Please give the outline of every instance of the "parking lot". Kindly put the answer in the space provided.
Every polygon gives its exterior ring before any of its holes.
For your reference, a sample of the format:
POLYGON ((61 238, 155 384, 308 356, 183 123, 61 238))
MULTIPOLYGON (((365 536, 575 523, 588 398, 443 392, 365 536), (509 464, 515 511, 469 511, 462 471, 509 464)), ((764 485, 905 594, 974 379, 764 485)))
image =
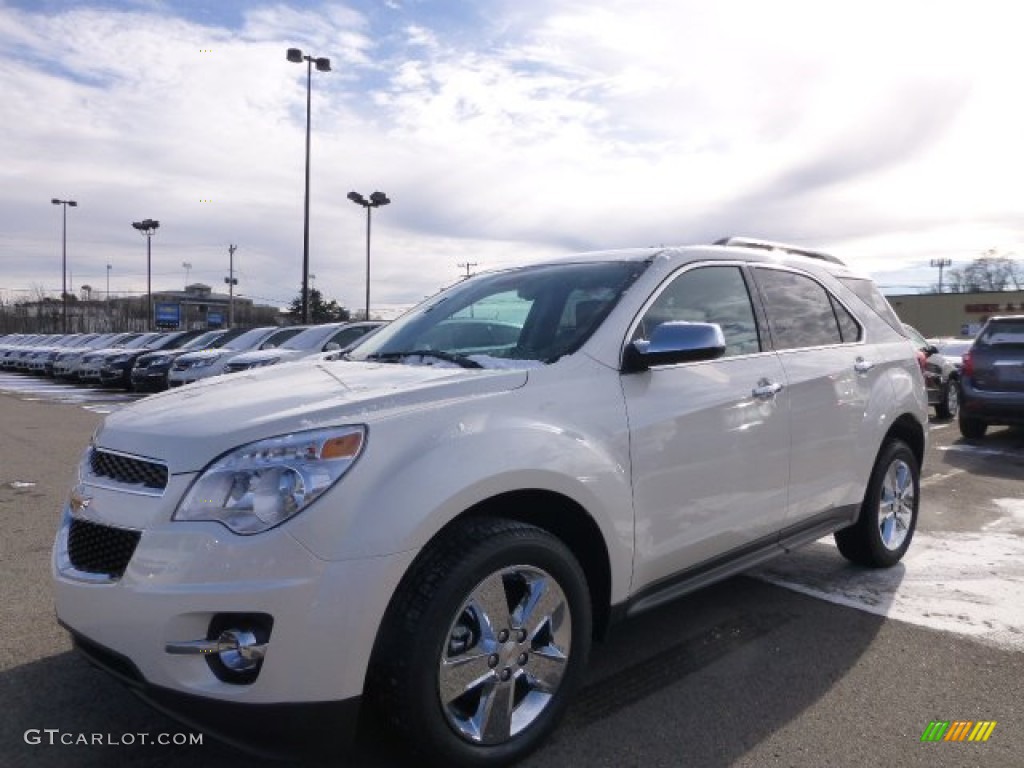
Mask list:
MULTIPOLYGON (((555 737, 524 766, 1021 766, 1024 728, 1024 430, 993 429, 983 441, 963 441, 954 422, 934 420, 923 477, 920 519, 913 546, 903 564, 882 573, 849 566, 826 540, 620 626, 607 641, 596 645, 587 682, 555 737), (933 720, 996 721, 987 743, 921 743, 921 734, 933 720)), ((139 395, 91 390, 0 372, 0 510, 6 531, 0 542, 3 593, 0 652, 0 690, 6 715, 0 719, 0 765, 84 766, 128 763, 141 766, 264 764, 205 737, 201 745, 141 743, 192 732, 138 702, 126 689, 73 654, 66 634, 55 624, 49 574, 49 549, 77 458, 104 414, 139 395)), ((420 761, 401 752, 379 725, 370 719, 353 754, 337 764, 357 766, 416 766, 420 761)))

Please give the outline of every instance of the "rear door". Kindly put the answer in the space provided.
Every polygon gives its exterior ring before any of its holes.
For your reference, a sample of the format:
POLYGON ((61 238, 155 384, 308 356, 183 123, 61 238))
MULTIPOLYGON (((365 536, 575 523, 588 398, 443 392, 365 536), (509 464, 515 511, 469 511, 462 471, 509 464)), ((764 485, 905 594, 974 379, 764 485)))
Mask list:
POLYGON ((788 268, 759 265, 752 270, 763 298, 772 340, 783 369, 790 402, 792 451, 790 476, 788 525, 812 525, 819 516, 825 524, 832 517, 854 514, 864 483, 860 447, 872 389, 880 383, 884 366, 880 360, 873 359, 863 339, 863 329, 850 310, 813 276, 788 268))

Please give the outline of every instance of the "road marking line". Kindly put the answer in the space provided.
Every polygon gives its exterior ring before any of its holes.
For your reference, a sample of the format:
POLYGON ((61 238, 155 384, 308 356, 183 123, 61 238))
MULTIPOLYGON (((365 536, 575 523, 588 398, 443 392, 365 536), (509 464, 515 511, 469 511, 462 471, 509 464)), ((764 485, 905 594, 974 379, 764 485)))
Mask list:
POLYGON ((937 446, 937 450, 974 454, 981 456, 1007 456, 1018 457, 1022 455, 1020 451, 991 448, 986 448, 968 445, 952 445, 948 446, 937 446))
POLYGON ((966 469, 959 468, 943 473, 936 473, 920 481, 922 487, 927 486, 958 475, 966 473, 966 469))

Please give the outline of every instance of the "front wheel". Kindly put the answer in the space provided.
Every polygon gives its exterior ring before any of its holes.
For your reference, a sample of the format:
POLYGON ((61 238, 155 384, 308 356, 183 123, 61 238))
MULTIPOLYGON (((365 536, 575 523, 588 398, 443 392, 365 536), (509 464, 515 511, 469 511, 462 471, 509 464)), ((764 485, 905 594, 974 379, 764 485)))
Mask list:
POLYGON ((590 647, 591 607, 585 576, 574 556, 560 540, 540 528, 508 520, 478 517, 458 524, 427 548, 403 580, 386 614, 371 667, 370 688, 390 723, 403 732, 413 747, 437 765, 498 766, 519 760, 535 748, 553 730, 582 677, 590 647))
POLYGON ((836 532, 835 539, 839 552, 851 562, 870 567, 891 567, 900 561, 909 547, 915 529, 918 512, 920 473, 917 459, 908 446, 900 440, 892 440, 885 445, 876 460, 857 522, 853 526, 836 532))

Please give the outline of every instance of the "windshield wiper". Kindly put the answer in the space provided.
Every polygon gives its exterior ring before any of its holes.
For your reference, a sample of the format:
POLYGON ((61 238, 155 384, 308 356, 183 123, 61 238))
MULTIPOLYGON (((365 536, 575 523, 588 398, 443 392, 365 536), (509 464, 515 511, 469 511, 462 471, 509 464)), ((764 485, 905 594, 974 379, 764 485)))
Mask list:
POLYGON ((365 359, 369 361, 396 362, 404 358, 413 356, 428 357, 454 363, 464 368, 472 368, 476 369, 483 368, 481 364, 465 355, 438 350, 423 349, 409 351, 376 353, 367 355, 365 359))

